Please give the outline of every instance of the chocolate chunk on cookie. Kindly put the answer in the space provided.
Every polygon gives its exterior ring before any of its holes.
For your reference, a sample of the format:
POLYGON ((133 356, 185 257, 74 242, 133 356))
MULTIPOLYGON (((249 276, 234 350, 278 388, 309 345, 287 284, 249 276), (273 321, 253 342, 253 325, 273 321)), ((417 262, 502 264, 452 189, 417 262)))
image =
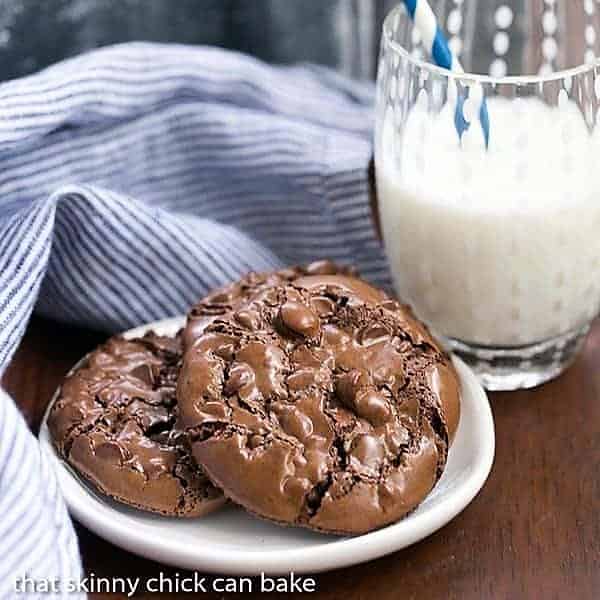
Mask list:
POLYGON ((179 427, 187 433, 194 456, 212 480, 230 498, 254 514, 279 522, 340 534, 360 534, 395 522, 415 508, 431 490, 444 470, 450 441, 458 422, 459 392, 457 376, 448 358, 423 325, 407 309, 361 280, 346 276, 323 274, 303 277, 278 285, 259 288, 250 299, 210 322, 187 351, 178 382, 179 427))
POLYGON ((224 496, 208 480, 191 456, 184 437, 174 427, 176 419, 176 383, 181 361, 181 344, 179 338, 160 337, 152 332, 141 338, 129 340, 119 337, 112 338, 89 355, 65 380, 48 419, 48 426, 56 446, 66 461, 103 493, 121 502, 137 508, 170 516, 193 517, 212 511, 224 502, 224 496))
MULTIPOLYGON (((259 290, 269 287, 288 283, 302 276, 331 275, 353 275, 355 270, 351 267, 342 266, 327 260, 313 262, 304 266, 294 266, 267 273, 250 272, 238 281, 227 285, 212 292, 191 308, 187 317, 187 323, 183 335, 185 348, 190 347, 196 338, 200 336, 206 325, 227 312, 240 306, 259 290)), ((237 317, 242 321, 249 319, 250 315, 240 312, 237 317)))

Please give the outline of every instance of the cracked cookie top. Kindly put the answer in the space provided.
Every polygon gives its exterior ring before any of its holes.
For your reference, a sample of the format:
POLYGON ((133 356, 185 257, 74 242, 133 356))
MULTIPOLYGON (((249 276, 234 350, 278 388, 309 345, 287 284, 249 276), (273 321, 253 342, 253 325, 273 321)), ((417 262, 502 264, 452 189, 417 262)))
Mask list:
POLYGON ((138 508, 171 516, 200 516, 224 503, 223 495, 215 489, 196 464, 186 447, 184 438, 174 427, 176 419, 176 383, 181 361, 180 338, 161 337, 151 332, 141 338, 129 340, 119 337, 112 338, 89 355, 65 380, 49 416, 48 425, 56 446, 61 454, 76 470, 105 494, 121 502, 138 508))
POLYGON ((320 260, 301 266, 293 266, 270 272, 262 273, 250 272, 239 280, 215 290, 201 300, 191 308, 187 316, 187 323, 183 333, 184 348, 190 347, 196 338, 200 336, 209 323, 246 302, 253 295, 262 289, 278 285, 284 285, 302 276, 311 275, 354 275, 354 268, 339 265, 329 260, 320 260))
POLYGON ((257 515, 279 522, 340 534, 360 534, 396 521, 420 504, 442 474, 450 441, 458 422, 459 391, 457 377, 448 358, 422 324, 406 308, 357 278, 323 274, 298 278, 280 285, 262 287, 245 303, 211 321, 186 353, 178 383, 179 427, 187 434, 195 459, 228 497, 257 515))

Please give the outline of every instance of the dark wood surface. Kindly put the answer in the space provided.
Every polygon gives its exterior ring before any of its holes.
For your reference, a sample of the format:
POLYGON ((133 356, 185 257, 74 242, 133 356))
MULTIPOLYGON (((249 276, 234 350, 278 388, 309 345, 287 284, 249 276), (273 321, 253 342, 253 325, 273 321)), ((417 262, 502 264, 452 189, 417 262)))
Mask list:
MULTIPOLYGON (((448 525, 423 542, 384 558, 356 567, 316 576, 317 592, 309 596, 320 599, 343 598, 347 600, 370 599, 484 599, 489 598, 590 599, 600 597, 600 324, 596 324, 583 352, 572 368, 557 380, 534 391, 491 394, 491 401, 496 424, 497 452, 492 474, 480 494, 466 510, 448 525)), ((20 406, 31 427, 36 431, 46 405, 65 372, 82 355, 105 337, 101 334, 71 328, 35 318, 2 382, 20 406)), ((125 552, 77 526, 86 572, 101 576, 155 577, 161 570, 170 575, 175 571, 125 552)), ((205 598, 227 598, 228 594, 209 595, 205 598)), ((167 594, 162 598, 187 597, 167 594)))

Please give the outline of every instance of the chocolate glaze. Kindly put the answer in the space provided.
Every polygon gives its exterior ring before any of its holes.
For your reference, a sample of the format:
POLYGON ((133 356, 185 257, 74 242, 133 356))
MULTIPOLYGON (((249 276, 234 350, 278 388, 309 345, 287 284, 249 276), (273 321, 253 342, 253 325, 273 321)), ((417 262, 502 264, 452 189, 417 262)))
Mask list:
POLYGON ((187 448, 185 439, 174 427, 176 416, 175 388, 181 359, 180 340, 150 333, 142 338, 130 341, 117 337, 111 339, 88 356, 84 363, 65 379, 58 398, 49 415, 48 425, 59 452, 76 470, 105 494, 128 505, 166 515, 190 517, 202 515, 220 506, 225 498, 209 481, 196 465, 187 448))
POLYGON ((304 276, 273 286, 258 285, 245 303, 240 302, 205 326, 186 353, 178 384, 179 427, 187 433, 195 459, 227 496, 257 515, 279 522, 340 534, 358 534, 395 522, 417 506, 433 487, 445 467, 449 441, 458 421, 458 391, 456 375, 447 356, 409 310, 355 277, 326 275, 304 276))

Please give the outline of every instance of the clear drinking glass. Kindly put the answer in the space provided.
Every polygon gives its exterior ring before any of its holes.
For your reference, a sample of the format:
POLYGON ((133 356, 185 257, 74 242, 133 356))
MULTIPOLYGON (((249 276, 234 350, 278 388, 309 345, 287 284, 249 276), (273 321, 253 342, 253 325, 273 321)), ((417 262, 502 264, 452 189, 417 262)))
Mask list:
POLYGON ((581 347, 600 305, 600 135, 598 125, 600 87, 599 38, 600 5, 592 0, 548 0, 494 1, 447 0, 431 3, 465 69, 479 74, 454 75, 429 63, 418 35, 403 5, 393 9, 384 22, 378 71, 375 146, 375 167, 379 213, 384 240, 397 292, 449 346, 473 367, 489 390, 533 387, 562 373, 581 347), (489 145, 487 149, 478 115, 484 102, 489 113, 489 145), (456 106, 470 126, 460 138, 455 127, 456 106))

